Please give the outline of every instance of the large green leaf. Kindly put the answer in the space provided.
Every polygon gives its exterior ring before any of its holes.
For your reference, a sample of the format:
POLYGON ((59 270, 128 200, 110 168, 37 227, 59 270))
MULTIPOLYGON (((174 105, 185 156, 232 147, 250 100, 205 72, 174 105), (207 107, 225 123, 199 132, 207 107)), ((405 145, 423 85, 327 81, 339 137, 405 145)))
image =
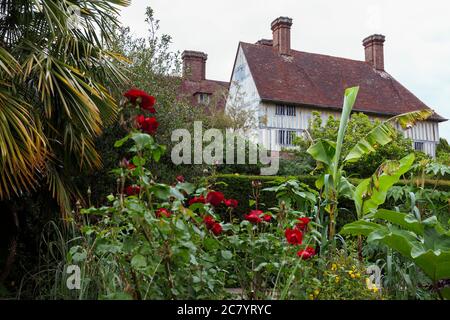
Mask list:
POLYGON ((402 175, 406 173, 411 167, 416 157, 413 153, 398 161, 389 161, 383 164, 372 177, 364 180, 355 188, 355 204, 359 219, 367 213, 374 213, 379 206, 385 202, 389 190, 394 184, 398 182, 402 175))
POLYGON ((306 151, 317 161, 326 164, 327 166, 331 166, 335 155, 336 149, 336 143, 329 140, 321 139, 320 139, 306 151))
POLYGON ((368 236, 374 231, 386 229, 386 227, 372 222, 361 220, 359 220, 345 225, 342 229, 340 233, 342 235, 349 235, 358 236, 362 235, 367 237, 368 236))
POLYGON ((399 115, 389 119, 373 129, 352 148, 344 161, 350 163, 358 161, 363 156, 370 153, 375 152, 378 147, 383 146, 391 142, 394 137, 396 136, 397 132, 391 125, 391 123, 397 123, 404 129, 408 129, 414 126, 417 122, 427 120, 433 113, 433 111, 429 109, 424 109, 399 115))
POLYGON ((380 209, 374 214, 373 219, 382 219, 388 221, 405 229, 413 232, 418 235, 424 235, 424 227, 412 214, 408 214, 384 209, 380 209))
POLYGON ((412 251, 412 257, 417 266, 423 270, 433 281, 437 281, 445 279, 450 279, 450 251, 444 251, 436 250, 438 251, 428 250, 427 251, 421 250, 412 251))
POLYGON ((342 113, 340 119, 340 123, 337 140, 335 157, 334 159, 333 176, 336 180, 337 170, 338 172, 339 163, 341 156, 341 152, 344 138, 346 130, 348 126, 349 118, 357 97, 359 91, 359 87, 353 87, 345 90, 345 93, 342 113))
POLYGON ((393 137, 396 133, 395 129, 386 123, 383 123, 373 129, 352 148, 349 153, 346 157, 344 161, 350 163, 358 161, 363 155, 368 154, 376 151, 377 146, 383 146, 391 142, 393 137))
POLYGON ((404 256, 408 258, 412 258, 411 255, 412 250, 419 250, 423 248, 422 244, 417 238, 414 233, 404 230, 399 229, 393 225, 389 227, 381 228, 371 233, 367 238, 367 242, 377 241, 381 242, 400 253, 404 256))
POLYGON ((419 110, 407 113, 402 114, 394 117, 388 120, 389 122, 393 122, 398 123, 404 130, 409 129, 413 127, 416 123, 420 121, 424 121, 434 114, 434 111, 430 109, 421 109, 423 110, 419 110))

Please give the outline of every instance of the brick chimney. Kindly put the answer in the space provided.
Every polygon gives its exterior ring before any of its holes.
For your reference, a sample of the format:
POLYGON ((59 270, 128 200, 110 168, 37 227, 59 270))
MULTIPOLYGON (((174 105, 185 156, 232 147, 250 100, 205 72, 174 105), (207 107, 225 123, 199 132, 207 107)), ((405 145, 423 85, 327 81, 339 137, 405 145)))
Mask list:
POLYGON ((287 17, 279 17, 272 22, 271 27, 273 34, 273 47, 277 50, 279 54, 284 55, 290 55, 291 45, 291 33, 292 19, 287 17))
POLYGON ((384 71, 384 48, 385 36, 379 34, 375 34, 368 37, 363 40, 363 44, 365 49, 365 61, 371 65, 378 70, 384 71))
POLYGON ((182 53, 183 67, 183 76, 192 81, 198 81, 205 80, 206 76, 206 66, 207 54, 202 52, 194 51, 185 51, 182 53))

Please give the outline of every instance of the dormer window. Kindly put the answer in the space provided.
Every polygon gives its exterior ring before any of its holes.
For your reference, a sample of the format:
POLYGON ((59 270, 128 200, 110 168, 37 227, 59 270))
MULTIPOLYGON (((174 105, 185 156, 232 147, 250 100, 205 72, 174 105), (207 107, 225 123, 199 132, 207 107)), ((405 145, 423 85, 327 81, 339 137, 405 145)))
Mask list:
POLYGON ((211 95, 207 93, 198 93, 197 96, 198 102, 199 104, 208 105, 210 102, 210 97, 211 95))

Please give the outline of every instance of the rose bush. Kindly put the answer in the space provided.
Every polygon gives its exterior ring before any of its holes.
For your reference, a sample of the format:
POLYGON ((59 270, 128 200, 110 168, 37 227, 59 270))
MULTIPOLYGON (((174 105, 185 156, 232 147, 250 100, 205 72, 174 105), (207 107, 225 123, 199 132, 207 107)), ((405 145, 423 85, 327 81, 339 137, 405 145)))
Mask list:
MULTIPOLYGON (((277 207, 265 209, 260 200, 261 183, 254 181, 251 203, 253 208, 240 219, 233 213, 240 206, 237 201, 216 190, 214 184, 195 187, 181 176, 177 177, 172 185, 158 183, 148 167, 149 161, 158 161, 166 148, 155 143, 153 136, 157 131, 157 117, 147 118, 144 113, 156 113, 155 100, 149 95, 137 89, 127 91, 125 106, 130 106, 138 114, 131 114, 139 121, 131 122, 129 133, 114 145, 118 148, 129 146, 127 158, 122 160, 118 168, 113 171, 117 176, 117 192, 108 196, 109 206, 82 209, 80 223, 83 234, 82 241, 71 248, 67 263, 83 265, 84 277, 88 278, 94 275, 97 280, 85 282, 85 292, 96 292, 93 298, 170 299, 219 299, 235 297, 226 288, 242 288, 241 298, 264 299, 270 298, 297 299, 310 298, 310 282, 298 277, 312 271, 327 258, 320 256, 320 225, 316 223, 314 210, 307 213, 313 202, 312 194, 297 191, 302 187, 292 181, 274 189, 280 201, 277 207)), ((319 272, 315 282, 324 282, 324 275, 319 272)))

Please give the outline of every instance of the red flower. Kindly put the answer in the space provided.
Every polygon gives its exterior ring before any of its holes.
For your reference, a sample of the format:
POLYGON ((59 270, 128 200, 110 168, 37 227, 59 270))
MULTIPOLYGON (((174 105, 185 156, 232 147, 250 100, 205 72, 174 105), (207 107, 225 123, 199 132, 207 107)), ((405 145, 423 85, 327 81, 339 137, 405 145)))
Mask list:
POLYGON ((130 196, 137 195, 140 193, 140 187, 138 186, 129 186, 127 187, 126 187, 125 191, 126 195, 130 196))
POLYGON ((207 228, 208 229, 212 229, 216 223, 215 219, 213 217, 209 216, 205 216, 203 219, 203 221, 205 224, 207 228))
POLYGON ((211 230, 214 234, 215 235, 217 236, 221 234, 223 230, 223 229, 220 223, 214 223, 214 224, 211 229, 211 230))
POLYGON ((189 200, 189 206, 190 206, 196 203, 204 203, 202 204, 206 203, 205 199, 203 195, 202 195, 198 197, 195 197, 189 200))
POLYGON ((138 115, 136 119, 139 128, 146 133, 153 135, 155 134, 159 124, 156 119, 157 118, 151 117, 147 117, 147 118, 142 115, 138 115))
POLYGON ((139 103, 141 108, 150 112, 151 113, 156 113, 154 106, 156 102, 156 99, 152 96, 148 94, 144 91, 137 89, 132 89, 128 91, 124 94, 124 95, 130 102, 134 104, 137 102, 139 103))
POLYGON ((308 225, 310 222, 310 218, 306 217, 301 217, 303 218, 298 218, 298 222, 299 221, 296 225, 296 228, 303 232, 307 229, 308 225))
POLYGON ((266 214, 263 216, 263 220, 266 222, 270 222, 272 218, 272 216, 268 214, 266 214))
POLYGON ((307 260, 313 257, 316 253, 315 249, 311 247, 307 247, 305 250, 301 250, 297 253, 298 257, 299 257, 304 260, 307 260))
POLYGON ((223 194, 220 192, 219 192, 212 191, 208 193, 206 198, 206 202, 209 203, 215 207, 220 205, 224 200, 225 199, 223 194))
POLYGON ((244 216, 244 218, 248 221, 252 223, 261 223, 262 221, 261 217, 260 217, 263 213, 263 211, 259 210, 252 210, 249 214, 244 216))
POLYGON ((184 183, 185 181, 185 180, 184 176, 180 175, 181 176, 177 176, 176 179, 179 183, 184 183))
POLYGON ((299 245, 301 244, 303 239, 303 235, 301 231, 297 229, 291 229, 287 228, 285 232, 285 236, 289 244, 294 245, 299 245))
POLYGON ((156 210, 155 214, 157 218, 162 218, 160 217, 164 216, 168 218, 170 217, 172 213, 168 210, 164 208, 158 208, 160 209, 156 210))
POLYGON ((120 167, 125 168, 129 169, 127 170, 132 170, 136 168, 136 166, 127 159, 125 158, 123 158, 120 162, 120 164, 119 162, 120 167))
POLYGON ((224 203, 227 207, 230 207, 237 208, 238 204, 238 201, 234 199, 226 199, 225 198, 224 203))

